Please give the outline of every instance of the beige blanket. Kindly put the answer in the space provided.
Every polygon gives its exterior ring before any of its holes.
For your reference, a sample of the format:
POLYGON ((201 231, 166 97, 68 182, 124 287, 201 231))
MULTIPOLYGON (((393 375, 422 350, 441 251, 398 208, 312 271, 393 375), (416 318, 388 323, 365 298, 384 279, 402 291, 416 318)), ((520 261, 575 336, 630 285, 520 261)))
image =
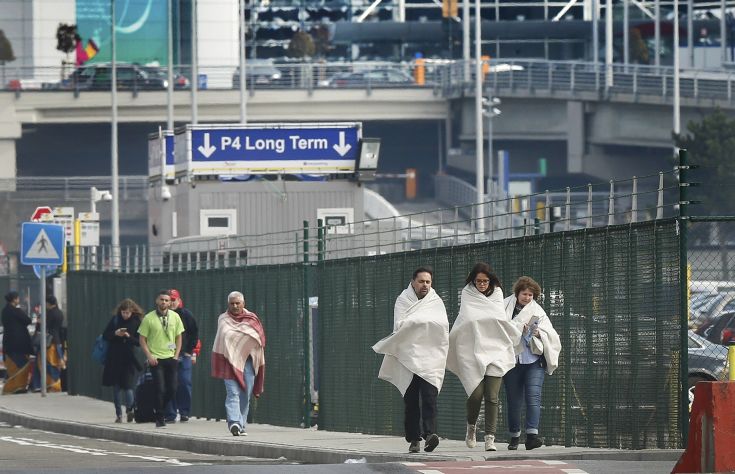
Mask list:
POLYGON ((486 296, 478 291, 473 284, 469 284, 462 290, 459 314, 449 335, 449 351, 446 368, 458 376, 468 396, 475 390, 486 374, 498 377, 502 376, 516 365, 514 347, 521 338, 522 325, 511 321, 504 311, 502 289, 496 288, 490 296, 486 296))
POLYGON ((385 355, 378 377, 395 385, 403 396, 411 382, 414 373, 441 390, 443 384, 448 346, 448 319, 443 301, 433 289, 422 299, 418 299, 410 284, 397 298, 394 309, 394 332, 371 347, 376 353, 385 355))
MULTIPOLYGON (((547 364, 546 371, 550 376, 558 367, 558 363, 561 346, 560 338, 544 310, 536 301, 532 300, 529 304, 524 307, 514 319, 514 321, 518 321, 526 325, 534 315, 540 317, 538 327, 540 335, 539 337, 534 336, 534 345, 541 348, 547 364)), ((517 301, 514 294, 505 299, 505 310, 507 315, 512 318, 512 314, 517 301)), ((522 341, 515 348, 516 354, 520 354, 523 350, 522 341)))

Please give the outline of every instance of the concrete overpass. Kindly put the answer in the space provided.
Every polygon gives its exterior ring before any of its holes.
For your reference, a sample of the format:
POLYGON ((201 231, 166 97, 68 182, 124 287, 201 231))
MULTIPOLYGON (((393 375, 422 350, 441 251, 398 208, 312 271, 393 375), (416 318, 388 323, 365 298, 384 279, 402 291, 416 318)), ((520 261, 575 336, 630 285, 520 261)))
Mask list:
MULTIPOLYGON (((670 69, 632 66, 613 71, 613 86, 605 86, 604 72, 584 63, 524 61, 507 71, 490 74, 485 79, 485 92, 502 98, 502 115, 493 121, 494 150, 507 149, 512 153, 514 171, 533 171, 538 157, 548 158, 550 173, 579 172, 603 177, 624 176, 667 168, 672 144, 672 78, 670 69)), ((427 139, 412 132, 411 122, 436 121, 438 126, 432 129, 438 148, 439 162, 468 173, 474 173, 474 144, 475 134, 473 88, 458 77, 453 68, 435 72, 429 78, 432 85, 425 87, 335 89, 331 88, 297 89, 255 89, 248 98, 248 118, 253 121, 323 121, 350 120, 406 123, 398 131, 403 141, 419 143, 427 139)), ((0 169, 13 176, 15 168, 15 141, 19 139, 21 127, 29 125, 77 124, 73 133, 84 134, 86 125, 109 123, 111 94, 105 92, 23 91, 18 94, 0 93, 1 128, 0 134, 0 169)), ((733 110, 733 79, 729 73, 702 75, 684 70, 682 82, 682 130, 689 120, 699 120, 716 106, 733 110)), ((119 123, 151 124, 152 129, 166 122, 166 92, 119 92, 119 123)), ((199 123, 239 121, 239 90, 199 91, 199 123)), ((174 92, 175 118, 178 123, 189 122, 191 114, 189 91, 174 92)), ((145 139, 120 135, 120 140, 145 139)))

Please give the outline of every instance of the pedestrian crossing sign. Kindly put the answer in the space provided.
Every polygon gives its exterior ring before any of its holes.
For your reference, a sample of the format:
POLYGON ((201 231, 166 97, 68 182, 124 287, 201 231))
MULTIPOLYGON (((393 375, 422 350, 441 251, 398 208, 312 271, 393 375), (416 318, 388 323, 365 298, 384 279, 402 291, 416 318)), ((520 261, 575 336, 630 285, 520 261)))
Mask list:
POLYGON ((44 223, 25 222, 22 224, 21 241, 21 263, 25 265, 61 265, 63 262, 64 246, 64 225, 44 223))

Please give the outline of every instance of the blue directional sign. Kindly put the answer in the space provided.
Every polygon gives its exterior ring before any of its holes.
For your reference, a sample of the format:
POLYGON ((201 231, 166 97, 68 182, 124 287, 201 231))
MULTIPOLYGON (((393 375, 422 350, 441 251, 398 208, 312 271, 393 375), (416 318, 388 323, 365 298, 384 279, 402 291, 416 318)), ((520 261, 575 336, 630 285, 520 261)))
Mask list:
POLYGON ((180 165, 187 164, 187 172, 195 174, 243 173, 353 173, 359 152, 361 127, 359 123, 334 123, 330 124, 266 124, 254 126, 235 125, 231 126, 213 125, 188 126, 183 133, 187 134, 188 146, 179 148, 176 152, 177 174, 183 171, 180 165))
POLYGON ((21 241, 21 263, 25 265, 61 265, 63 261, 65 237, 64 226, 58 224, 23 222, 22 226, 21 241))

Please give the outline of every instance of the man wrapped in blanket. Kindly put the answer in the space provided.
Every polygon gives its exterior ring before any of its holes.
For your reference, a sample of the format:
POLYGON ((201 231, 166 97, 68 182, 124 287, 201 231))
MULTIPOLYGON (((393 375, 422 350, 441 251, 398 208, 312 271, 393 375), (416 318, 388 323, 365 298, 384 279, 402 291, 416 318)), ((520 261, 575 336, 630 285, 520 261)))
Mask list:
POLYGON ((449 342, 448 336, 449 328, 446 310, 442 300, 432 287, 433 269, 424 265, 414 271, 410 284, 397 298, 394 309, 394 332, 373 346, 374 352, 385 355, 379 373, 379 378, 388 381, 397 387, 403 397, 405 410, 404 427, 406 441, 410 443, 409 453, 419 453, 421 438, 425 440, 424 451, 431 452, 439 445, 439 438, 436 433, 437 397, 443 383, 449 342))

